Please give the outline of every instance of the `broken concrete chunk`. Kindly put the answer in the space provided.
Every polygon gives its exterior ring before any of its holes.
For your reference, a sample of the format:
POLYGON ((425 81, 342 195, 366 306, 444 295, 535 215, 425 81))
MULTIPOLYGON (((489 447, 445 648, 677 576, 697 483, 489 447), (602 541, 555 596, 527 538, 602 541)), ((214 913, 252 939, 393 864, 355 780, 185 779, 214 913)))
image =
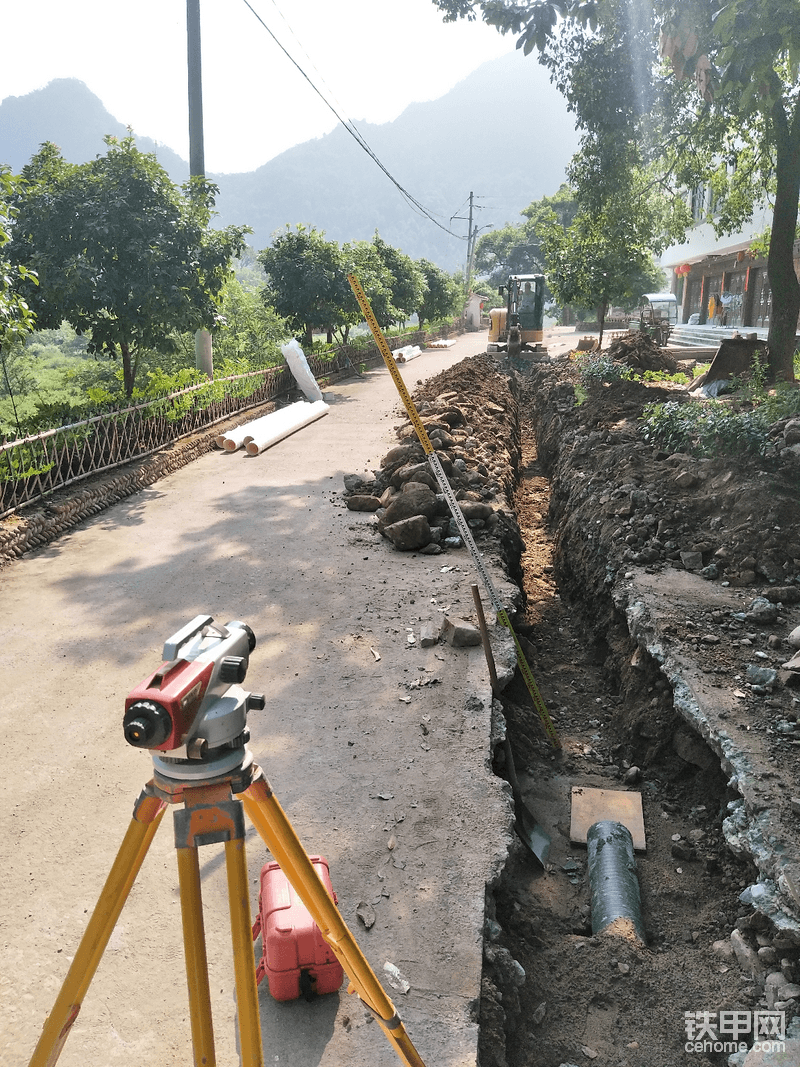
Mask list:
POLYGON ((749 604, 745 617, 749 621, 765 623, 775 621, 778 613, 777 607, 764 597, 757 597, 749 604))
POLYGON ((673 738, 673 747, 678 756, 686 762, 703 769, 709 769, 716 761, 716 757, 702 739, 692 731, 678 728, 673 738))
POLYGON ((731 944, 738 963, 742 970, 752 977, 756 977, 764 972, 765 968, 754 949, 747 943, 740 931, 735 929, 730 936, 731 944))
POLYGON ((438 643, 439 634, 438 629, 432 621, 424 621, 420 627, 420 646, 424 648, 431 647, 438 643))
POLYGON ((356 914, 367 930, 374 925, 376 918, 376 914, 371 904, 362 900, 356 907, 356 914))
POLYGON ((703 565, 702 553, 691 550, 680 552, 680 558, 685 569, 693 571, 701 569, 703 565))
POLYGON ((479 629, 466 620, 455 617, 446 617, 440 634, 451 647, 464 647, 481 645, 481 637, 479 629))

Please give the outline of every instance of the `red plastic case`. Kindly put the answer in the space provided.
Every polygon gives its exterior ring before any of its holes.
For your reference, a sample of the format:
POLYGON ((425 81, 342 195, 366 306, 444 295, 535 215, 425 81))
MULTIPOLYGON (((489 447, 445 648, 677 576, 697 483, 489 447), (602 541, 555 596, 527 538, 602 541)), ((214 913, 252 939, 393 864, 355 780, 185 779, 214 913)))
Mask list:
MULTIPOLYGON (((253 928, 253 940, 262 934, 262 957, 257 966, 257 982, 267 975, 271 996, 280 1002, 297 999, 303 994, 308 1001, 315 995, 338 991, 343 982, 343 970, 307 909, 295 892, 277 862, 271 862, 262 867, 258 916, 253 928)), ((330 897, 337 903, 332 887, 327 860, 320 856, 310 856, 311 860, 330 897)))

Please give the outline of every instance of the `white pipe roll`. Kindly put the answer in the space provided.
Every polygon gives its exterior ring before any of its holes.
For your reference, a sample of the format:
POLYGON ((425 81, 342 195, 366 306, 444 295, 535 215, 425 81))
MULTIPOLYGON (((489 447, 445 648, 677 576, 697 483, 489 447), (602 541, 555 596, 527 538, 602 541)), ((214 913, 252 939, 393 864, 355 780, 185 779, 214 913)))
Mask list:
POLYGON ((328 405, 322 400, 313 403, 299 402, 278 411, 267 417, 271 421, 258 429, 251 439, 245 442, 245 449, 249 455, 256 456, 279 441, 328 413, 328 405))
POLYGON ((391 351, 396 363, 404 363, 412 359, 421 354, 421 350, 419 346, 406 345, 399 349, 391 351))
POLYGON ((243 446, 251 433, 252 429, 270 417, 271 416, 267 415, 248 422, 219 435, 214 439, 217 446, 228 451, 234 451, 243 446))
POLYGON ((281 346, 281 351, 300 389, 310 402, 321 402, 323 398, 322 393, 310 369, 304 353, 296 339, 292 339, 289 343, 281 346))

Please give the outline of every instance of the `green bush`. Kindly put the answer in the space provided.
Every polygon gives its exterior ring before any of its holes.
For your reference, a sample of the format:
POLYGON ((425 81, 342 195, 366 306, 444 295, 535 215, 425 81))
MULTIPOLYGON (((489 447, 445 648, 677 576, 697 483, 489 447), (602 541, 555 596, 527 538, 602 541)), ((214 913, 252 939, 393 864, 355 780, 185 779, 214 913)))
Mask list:
POLYGON ((768 445, 768 430, 773 421, 764 406, 745 411, 738 411, 718 400, 701 401, 654 403, 646 405, 641 416, 643 439, 669 452, 681 451, 704 457, 742 454, 763 455, 768 445))

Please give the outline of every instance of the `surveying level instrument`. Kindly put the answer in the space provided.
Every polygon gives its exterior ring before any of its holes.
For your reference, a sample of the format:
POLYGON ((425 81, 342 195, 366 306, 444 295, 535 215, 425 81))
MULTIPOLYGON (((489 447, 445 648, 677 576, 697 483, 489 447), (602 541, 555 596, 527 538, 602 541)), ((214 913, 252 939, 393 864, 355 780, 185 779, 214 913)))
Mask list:
POLYGON ((410 1067, 425 1067, 394 1007, 341 916, 266 779, 248 749, 247 713, 265 707, 265 697, 241 689, 256 640, 251 628, 237 620, 220 627, 210 615, 199 615, 165 642, 162 665, 130 693, 125 703, 123 732, 130 745, 151 750, 154 774, 135 802, 132 820, 32 1057, 29 1067, 54 1067, 168 804, 175 805, 174 823, 194 1062, 197 1067, 216 1067, 202 901, 198 847, 209 844, 224 843, 233 951, 240 1051, 242 1067, 264 1067, 245 850, 245 812, 315 922, 349 978, 348 992, 355 992, 380 1025, 401 1060, 410 1067))
POLYGON ((514 642, 518 666, 551 745, 557 749, 561 749, 561 743, 517 636, 513 629, 507 610, 499 598, 454 492, 417 410, 401 376, 388 344, 375 317, 365 293, 356 276, 351 274, 348 280, 402 400, 407 413, 412 423, 464 543, 485 586, 499 623, 508 630, 514 642))

